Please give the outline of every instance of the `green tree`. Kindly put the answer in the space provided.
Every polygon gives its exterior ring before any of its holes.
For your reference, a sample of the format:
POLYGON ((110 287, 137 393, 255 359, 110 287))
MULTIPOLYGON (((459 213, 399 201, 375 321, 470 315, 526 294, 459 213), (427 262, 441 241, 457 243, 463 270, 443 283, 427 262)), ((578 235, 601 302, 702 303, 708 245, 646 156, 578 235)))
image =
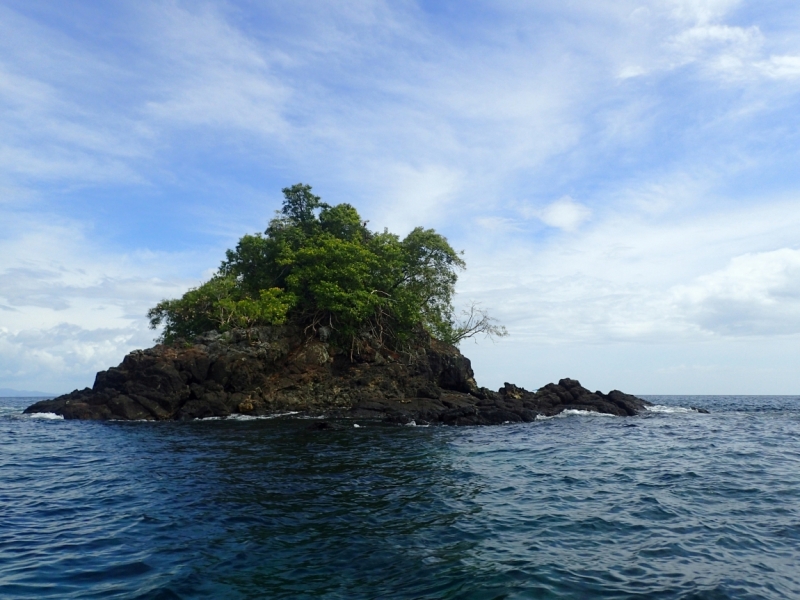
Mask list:
POLYGON ((420 325, 440 339, 454 344, 479 332, 497 335, 505 334, 482 312, 484 319, 458 324, 454 321, 453 299, 458 271, 465 267, 464 261, 443 236, 430 229, 416 228, 403 239, 385 230, 380 233, 371 232, 354 207, 348 204, 328 205, 312 193, 309 185, 298 184, 283 190, 284 200, 282 208, 263 233, 242 236, 234 249, 228 251, 217 273, 208 281, 177 299, 162 301, 148 312, 152 328, 164 326, 161 339, 167 342, 180 338, 189 338, 212 329, 219 330, 292 322, 312 330, 324 325, 331 330, 333 342, 353 348, 365 336, 397 348, 406 342, 420 325))
POLYGON ((160 339, 167 342, 180 338, 190 338, 210 330, 225 331, 232 328, 248 327, 261 324, 283 324, 286 320, 288 312, 295 302, 293 297, 280 288, 261 289, 256 295, 246 295, 236 280, 230 276, 216 275, 200 286, 189 290, 179 299, 164 300, 148 311, 151 329, 163 325, 164 329, 160 339))

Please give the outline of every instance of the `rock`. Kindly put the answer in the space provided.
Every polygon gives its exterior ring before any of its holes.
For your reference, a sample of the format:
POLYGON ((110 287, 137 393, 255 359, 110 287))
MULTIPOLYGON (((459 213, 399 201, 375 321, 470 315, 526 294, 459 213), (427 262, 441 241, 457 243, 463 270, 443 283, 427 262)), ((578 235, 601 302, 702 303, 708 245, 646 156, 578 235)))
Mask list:
MULTIPOLYGON (((360 353, 351 356, 350 349, 338 349, 329 344, 326 336, 306 338, 301 330, 287 326, 234 330, 221 334, 213 332, 200 336, 191 344, 183 342, 130 352, 119 365, 97 374, 93 387, 31 405, 25 413, 53 412, 67 419, 122 420, 180 420, 228 416, 232 414, 264 415, 278 412, 295 411, 310 415, 380 419, 401 424, 480 425, 529 422, 540 416, 551 416, 569 408, 625 416, 638 414, 648 403, 642 399, 615 390, 605 394, 584 389, 577 380, 565 379, 546 385, 533 393, 508 382, 496 392, 476 385, 470 361, 455 348, 421 333, 418 340, 404 353, 393 352, 374 341, 366 340, 360 353)), ((311 427, 327 428, 325 421, 311 427)))
POLYGON ((320 422, 316 422, 308 426, 306 429, 310 431, 319 431, 332 430, 336 428, 329 422, 322 421, 320 422))

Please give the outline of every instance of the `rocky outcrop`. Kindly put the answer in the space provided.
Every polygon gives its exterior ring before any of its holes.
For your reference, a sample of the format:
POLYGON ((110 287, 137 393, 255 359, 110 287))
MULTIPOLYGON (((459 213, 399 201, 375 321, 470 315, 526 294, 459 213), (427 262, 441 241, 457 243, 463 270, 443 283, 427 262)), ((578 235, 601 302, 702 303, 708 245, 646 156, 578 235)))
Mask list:
POLYGON ((469 360, 454 347, 445 345, 424 334, 405 354, 391 351, 368 339, 363 341, 357 355, 341 351, 316 338, 307 340, 300 330, 289 327, 273 327, 205 334, 189 344, 160 345, 128 354, 120 365, 98 373, 93 387, 34 404, 25 413, 52 412, 69 419, 120 420, 177 420, 228 416, 232 414, 262 415, 293 411, 307 414, 381 419, 399 423, 470 425, 533 421, 538 416, 552 416, 570 408, 624 416, 636 414, 648 404, 643 400, 615 390, 607 394, 585 390, 577 380, 565 379, 532 392, 508 383, 497 392, 477 387, 469 360))

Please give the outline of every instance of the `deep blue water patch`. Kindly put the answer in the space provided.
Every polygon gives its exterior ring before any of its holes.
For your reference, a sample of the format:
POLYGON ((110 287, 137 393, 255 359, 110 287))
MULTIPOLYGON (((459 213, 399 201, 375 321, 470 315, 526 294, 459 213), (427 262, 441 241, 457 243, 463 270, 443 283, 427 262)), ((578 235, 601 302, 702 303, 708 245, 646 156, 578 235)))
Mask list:
POLYGON ((663 408, 632 418, 572 415, 527 424, 477 428, 393 427, 367 422, 339 422, 340 430, 310 431, 307 419, 201 421, 189 423, 93 423, 23 416, 21 412, 31 399, 0 399, 0 598, 601 598, 716 599, 739 598, 800 598, 800 397, 649 397, 663 408), (679 407, 707 407, 708 416, 679 407))

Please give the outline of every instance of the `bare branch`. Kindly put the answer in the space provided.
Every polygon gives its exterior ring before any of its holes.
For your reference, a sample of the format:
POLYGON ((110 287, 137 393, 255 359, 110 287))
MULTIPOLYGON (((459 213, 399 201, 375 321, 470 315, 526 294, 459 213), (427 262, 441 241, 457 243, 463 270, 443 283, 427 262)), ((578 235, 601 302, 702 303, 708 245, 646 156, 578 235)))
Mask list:
POLYGON ((495 318, 489 316, 487 311, 479 307, 478 302, 472 302, 468 308, 462 311, 462 320, 454 325, 452 331, 452 336, 450 343, 456 345, 465 339, 471 338, 482 333, 487 338, 492 339, 496 337, 505 337, 509 334, 504 326, 498 324, 495 318))

